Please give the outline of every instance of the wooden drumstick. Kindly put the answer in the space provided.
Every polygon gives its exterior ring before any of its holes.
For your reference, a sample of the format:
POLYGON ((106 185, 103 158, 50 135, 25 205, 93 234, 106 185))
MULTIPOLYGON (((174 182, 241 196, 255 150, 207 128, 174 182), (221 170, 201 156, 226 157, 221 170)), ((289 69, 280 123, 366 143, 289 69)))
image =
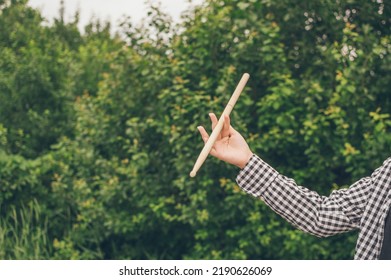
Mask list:
POLYGON ((200 168, 208 156, 223 127, 224 123, 224 117, 225 115, 229 116, 240 95, 244 88, 250 76, 247 72, 242 77, 238 84, 229 101, 219 119, 217 124, 213 130, 211 134, 199 155, 190 174, 191 177, 195 177, 197 172, 200 168))

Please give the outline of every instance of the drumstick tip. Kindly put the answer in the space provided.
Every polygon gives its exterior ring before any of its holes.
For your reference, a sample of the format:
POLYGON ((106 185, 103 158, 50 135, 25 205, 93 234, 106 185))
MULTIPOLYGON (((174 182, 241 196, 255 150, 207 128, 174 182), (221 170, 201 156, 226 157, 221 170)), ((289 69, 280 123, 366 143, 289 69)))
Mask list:
POLYGON ((195 177, 196 176, 196 172, 195 171, 191 171, 190 173, 190 177, 195 177))

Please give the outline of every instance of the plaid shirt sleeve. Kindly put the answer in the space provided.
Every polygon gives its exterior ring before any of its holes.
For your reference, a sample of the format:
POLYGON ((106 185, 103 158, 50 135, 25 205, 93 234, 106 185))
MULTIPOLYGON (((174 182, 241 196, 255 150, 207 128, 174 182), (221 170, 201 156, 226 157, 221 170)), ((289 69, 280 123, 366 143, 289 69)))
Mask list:
POLYGON ((315 192, 301 186, 298 186, 295 181, 280 174, 256 155, 253 155, 245 167, 241 170, 236 179, 238 184, 245 192, 263 200, 267 205, 293 225, 304 231, 319 237, 324 237, 359 228, 361 219, 368 197, 372 185, 372 181, 371 177, 364 178, 354 184, 347 189, 342 189, 334 191, 327 197, 321 196, 315 192))

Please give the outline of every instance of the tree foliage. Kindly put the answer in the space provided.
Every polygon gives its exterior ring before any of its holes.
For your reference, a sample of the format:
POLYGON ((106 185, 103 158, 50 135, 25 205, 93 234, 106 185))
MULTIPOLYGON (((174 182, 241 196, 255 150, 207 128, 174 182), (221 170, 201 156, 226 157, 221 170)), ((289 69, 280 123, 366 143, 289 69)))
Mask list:
POLYGON ((102 259, 352 259, 356 237, 355 232, 324 239, 319 239, 298 231, 267 208, 263 203, 244 194, 235 183, 236 169, 210 157, 194 180, 187 176, 203 144, 195 126, 208 124, 208 111, 221 112, 243 72, 250 72, 251 78, 232 115, 232 123, 245 137, 254 151, 284 174, 294 178, 301 184, 326 195, 333 189, 345 187, 371 172, 387 157, 391 146, 390 59, 390 7, 382 1, 300 1, 296 0, 264 1, 209 0, 183 14, 179 27, 158 7, 150 7, 149 15, 142 25, 134 25, 128 18, 121 24, 122 30, 113 36, 109 23, 91 22, 82 34, 77 28, 78 16, 66 23, 62 15, 48 26, 38 11, 27 6, 26 0, 0 1, 0 205, 2 216, 0 220, 0 247, 4 249, 0 258, 102 259), (17 255, 10 250, 14 245, 21 249, 17 255))

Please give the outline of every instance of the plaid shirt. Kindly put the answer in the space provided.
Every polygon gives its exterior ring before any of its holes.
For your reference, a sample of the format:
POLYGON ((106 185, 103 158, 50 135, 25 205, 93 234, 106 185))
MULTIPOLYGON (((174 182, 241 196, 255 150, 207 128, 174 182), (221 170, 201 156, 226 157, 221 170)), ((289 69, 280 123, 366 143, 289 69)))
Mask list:
POLYGON ((378 259, 382 246, 385 220, 391 203, 391 157, 386 160, 383 165, 374 171, 371 176, 363 178, 346 189, 335 190, 327 197, 321 196, 315 192, 296 184, 294 180, 283 176, 257 156, 253 155, 245 167, 241 170, 236 179, 240 187, 246 192, 262 200, 277 213, 298 228, 304 231, 319 237, 324 237, 359 228, 359 234, 356 247, 355 259, 378 259))

